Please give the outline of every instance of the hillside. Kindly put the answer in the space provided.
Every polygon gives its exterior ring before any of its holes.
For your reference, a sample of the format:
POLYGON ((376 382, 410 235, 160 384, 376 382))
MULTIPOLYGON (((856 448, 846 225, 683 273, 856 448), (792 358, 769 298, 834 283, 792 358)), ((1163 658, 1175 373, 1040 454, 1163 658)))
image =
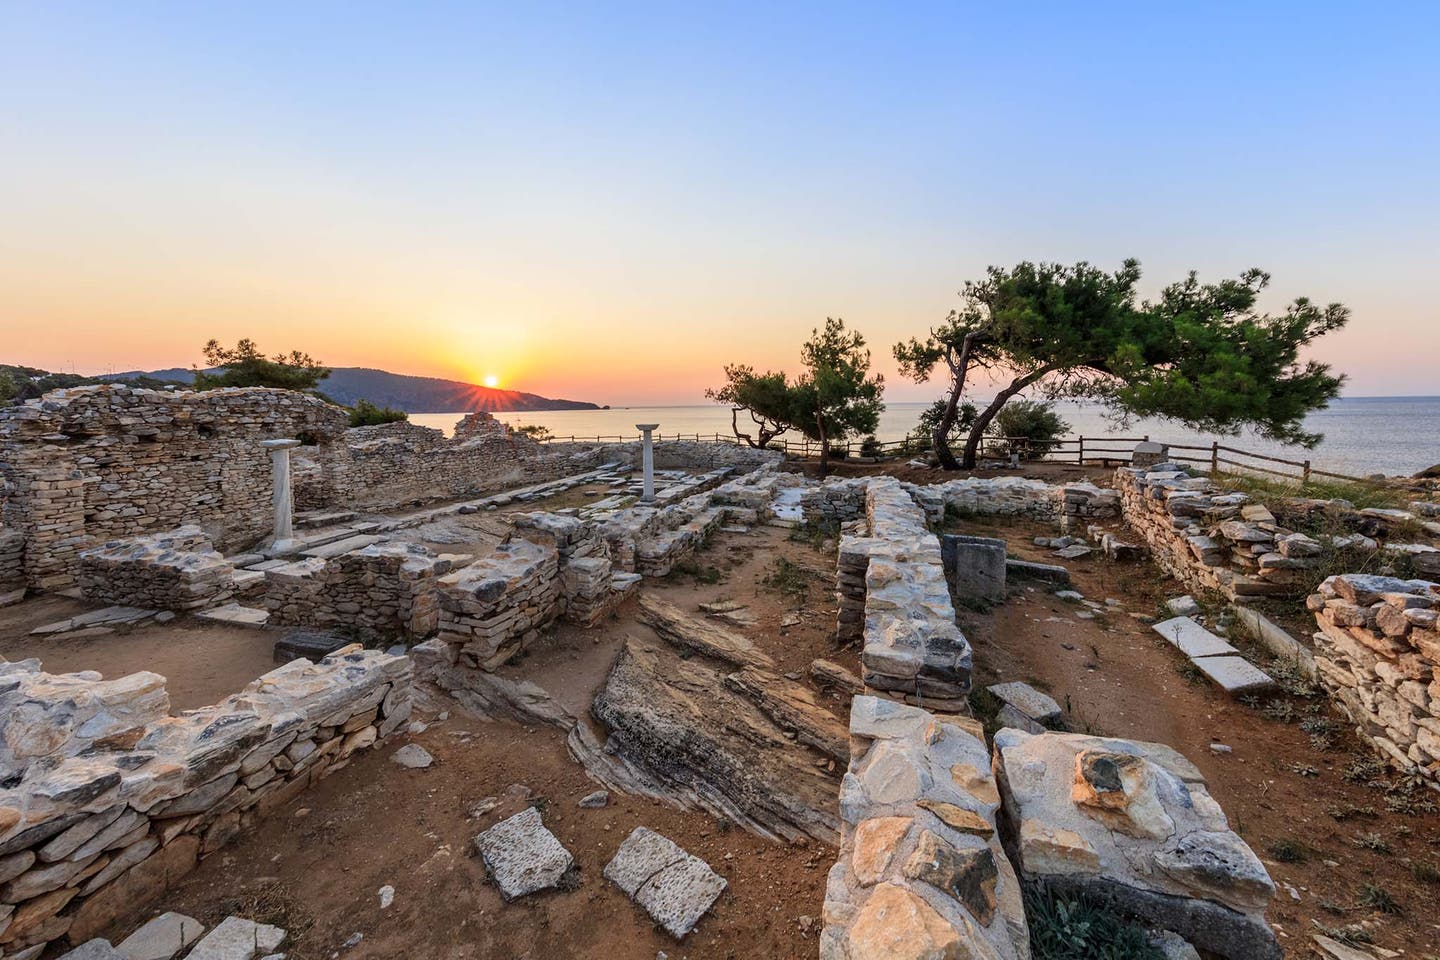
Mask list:
MULTIPOLYGON (((599 409, 595 403, 545 397, 525 392, 490 388, 458 381, 398 374, 367 368, 333 368, 331 374, 320 385, 320 391, 340 404, 353 405, 361 399, 413 413, 441 413, 483 410, 498 412, 579 409, 599 409)), ((128 381, 142 377, 188 383, 192 378, 191 371, 182 367, 145 372, 135 371, 111 375, 105 379, 128 381)))

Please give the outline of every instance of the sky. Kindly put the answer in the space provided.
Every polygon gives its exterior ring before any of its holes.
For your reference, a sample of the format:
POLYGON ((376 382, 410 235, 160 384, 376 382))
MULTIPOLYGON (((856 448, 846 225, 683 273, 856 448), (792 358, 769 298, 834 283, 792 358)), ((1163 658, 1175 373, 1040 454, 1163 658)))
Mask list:
POLYGON ((944 319, 965 280, 1025 259, 1117 265, 1140 258, 1149 296, 1192 269, 1213 280, 1259 265, 1274 276, 1264 307, 1277 311, 1296 296, 1349 305, 1354 319, 1309 354, 1348 374, 1347 395, 1440 395, 1440 314, 1431 291, 1440 251, 1440 6, 1432 3, 993 4, 757 3, 79 3, 0 1, 0 361, 88 373, 194 365, 206 340, 251 337, 268 351, 301 349, 334 366, 367 366, 611 404, 699 402, 729 361, 794 371, 809 330, 836 315, 866 335, 892 400, 928 400, 940 391, 899 377, 890 347, 944 319))

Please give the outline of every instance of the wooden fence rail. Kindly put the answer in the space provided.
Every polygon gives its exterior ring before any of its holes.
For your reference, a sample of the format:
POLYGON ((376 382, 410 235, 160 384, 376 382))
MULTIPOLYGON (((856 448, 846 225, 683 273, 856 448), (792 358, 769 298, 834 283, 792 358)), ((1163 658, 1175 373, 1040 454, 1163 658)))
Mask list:
MULTIPOLYGON (((1323 470, 1313 466, 1311 459, 1293 460, 1225 445, 1216 440, 1207 445, 1164 443, 1170 460, 1208 466, 1210 473, 1221 473, 1223 467, 1233 467, 1243 471, 1263 473, 1303 483, 1317 476, 1353 482, 1370 483, 1368 478, 1323 470), (1274 464, 1296 468, 1288 471, 1265 464, 1274 464)), ((1079 436, 1047 442, 1038 456, 1032 456, 1032 441, 1023 437, 987 437, 985 441, 990 451, 1002 443, 1005 453, 1016 452, 1024 460, 1044 460, 1054 462, 1117 464, 1131 462, 1134 444, 1149 441, 1150 437, 1079 436)), ((930 443, 908 438, 896 441, 853 440, 829 445, 833 459, 877 460, 924 454, 930 450, 930 443)), ((820 443, 807 438, 799 440, 779 439, 770 441, 768 448, 793 456, 808 458, 820 456, 820 443)), ((653 439, 657 442, 707 442, 743 445, 743 441, 731 434, 669 434, 655 433, 653 439)), ((542 438, 543 443, 639 442, 641 435, 585 436, 549 436, 542 438)))

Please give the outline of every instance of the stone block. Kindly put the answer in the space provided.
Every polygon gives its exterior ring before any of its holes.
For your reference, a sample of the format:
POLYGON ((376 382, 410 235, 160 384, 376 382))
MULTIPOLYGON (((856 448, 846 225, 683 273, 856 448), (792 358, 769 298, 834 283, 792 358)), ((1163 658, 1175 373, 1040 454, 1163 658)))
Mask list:
POLYGON ((574 858, 551 832, 544 827, 540 813, 533 806, 496 824, 476 837, 475 843, 489 874, 506 900, 511 900, 557 886, 564 875, 573 865, 574 858))
POLYGON ((604 869, 604 875, 618 886, 672 936, 682 940, 711 907, 726 887, 726 881, 701 860, 688 853, 668 839, 644 827, 636 827, 604 869))
POLYGON ((172 960, 200 938, 204 931, 204 925, 197 920, 176 912, 166 912, 148 921, 117 945, 116 950, 127 960, 172 960))

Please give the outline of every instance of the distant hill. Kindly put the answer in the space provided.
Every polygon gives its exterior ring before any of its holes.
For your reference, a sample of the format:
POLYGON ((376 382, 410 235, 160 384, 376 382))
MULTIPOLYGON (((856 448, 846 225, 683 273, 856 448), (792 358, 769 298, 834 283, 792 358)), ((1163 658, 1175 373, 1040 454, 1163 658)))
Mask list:
MULTIPOLYGON (((339 403, 352 406, 361 399, 412 413, 437 413, 480 411, 500 412, 582 409, 599 409, 598 405, 588 402, 549 398, 529 393, 485 387, 458 381, 398 374, 367 368, 332 368, 332 373, 318 385, 322 393, 339 403)), ((192 371, 181 367, 146 372, 134 371, 109 375, 101 379, 127 381, 143 378, 189 383, 193 380, 192 371)))

